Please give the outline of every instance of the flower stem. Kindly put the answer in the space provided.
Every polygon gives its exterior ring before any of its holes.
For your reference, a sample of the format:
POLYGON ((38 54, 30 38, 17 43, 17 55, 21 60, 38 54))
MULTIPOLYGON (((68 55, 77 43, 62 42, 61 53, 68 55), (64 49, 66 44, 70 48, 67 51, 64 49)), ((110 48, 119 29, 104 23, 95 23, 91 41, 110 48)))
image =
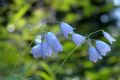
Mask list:
POLYGON ((96 31, 91 33, 86 37, 87 39, 94 34, 100 32, 105 31, 103 30, 98 30, 96 31))
POLYGON ((63 66, 68 58, 79 46, 75 47, 70 53, 69 52, 67 56, 58 68, 54 74, 54 76, 58 73, 59 69, 63 66))

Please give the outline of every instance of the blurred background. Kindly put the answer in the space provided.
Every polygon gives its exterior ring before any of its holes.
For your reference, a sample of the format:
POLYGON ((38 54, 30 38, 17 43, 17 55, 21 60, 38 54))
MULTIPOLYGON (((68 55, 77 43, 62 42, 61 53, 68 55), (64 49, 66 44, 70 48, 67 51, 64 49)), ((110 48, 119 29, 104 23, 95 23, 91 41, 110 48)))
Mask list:
MULTIPOLYGON (((0 80, 120 80, 120 25, 120 0, 0 0, 0 80), (58 54, 53 53, 51 57, 35 59, 33 57, 31 54, 31 48, 35 45, 34 40, 36 35, 41 33, 41 29, 37 32, 41 25, 41 20, 46 19, 44 18, 51 17, 56 19, 56 20, 61 22, 63 21, 67 23, 68 23, 75 28, 75 32, 76 32, 82 35, 87 35, 90 33, 100 29, 106 30, 108 32, 116 39, 116 42, 111 45, 111 47, 112 51, 107 54, 102 60, 97 63, 94 63, 89 60, 87 50, 88 50, 88 46, 84 45, 80 47, 76 50, 74 52, 67 60, 64 65, 60 68, 56 75, 54 76, 55 71, 57 70, 59 66, 66 57, 69 52, 75 48, 75 44, 70 40, 65 39, 65 38, 58 35, 59 36, 57 36, 64 47, 64 51, 58 54)), ((51 31, 57 35, 60 31, 59 28, 59 24, 57 24, 51 23, 53 24, 48 24, 44 25, 45 30, 47 31, 51 31)), ((97 34, 91 37, 102 40, 109 44, 107 40, 104 38, 102 34, 97 34)))

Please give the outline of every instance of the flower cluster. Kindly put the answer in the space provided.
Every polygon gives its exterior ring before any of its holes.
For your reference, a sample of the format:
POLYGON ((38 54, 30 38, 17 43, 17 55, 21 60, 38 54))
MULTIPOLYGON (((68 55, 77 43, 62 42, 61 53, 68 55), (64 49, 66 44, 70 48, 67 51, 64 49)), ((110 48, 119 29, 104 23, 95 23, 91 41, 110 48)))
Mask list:
MULTIPOLYGON (((68 39, 69 37, 76 45, 77 46, 81 46, 83 42, 87 42, 89 46, 88 54, 91 61, 96 62, 100 59, 102 59, 102 56, 104 56, 108 53, 107 52, 111 51, 111 50, 110 46, 106 43, 100 40, 95 40, 95 47, 91 44, 92 40, 91 42, 92 38, 91 40, 90 37, 91 35, 96 33, 98 32, 102 32, 105 38, 112 44, 112 42, 116 41, 115 40, 110 34, 102 30, 99 30, 90 34, 87 36, 83 36, 74 32, 74 29, 76 28, 74 28, 68 24, 64 22, 61 22, 59 28, 60 26, 60 30, 64 37, 68 39)), ((47 56, 51 56, 53 52, 57 53, 63 51, 63 47, 60 43, 56 36, 51 32, 48 32, 37 36, 37 38, 35 40, 36 45, 33 47, 31 53, 32 53, 34 58, 36 58, 43 57, 43 58, 47 56)))
MULTIPOLYGON (((88 51, 89 57, 91 61, 96 62, 100 59, 102 59, 102 56, 104 56, 108 53, 107 52, 111 51, 111 50, 110 46, 106 43, 100 40, 95 40, 95 48, 94 46, 90 44, 89 46, 89 50, 88 51)), ((116 41, 115 40, 110 34, 104 31, 102 31, 103 34, 106 39, 112 44, 112 42, 116 41)))
POLYGON ((73 30, 75 29, 73 28, 69 25, 67 23, 61 22, 60 25, 60 29, 65 38, 68 38, 69 35, 73 36, 71 38, 76 45, 79 46, 84 42, 86 37, 83 36, 74 32, 73 30))
POLYGON ((36 45, 33 47, 31 53, 32 53, 34 58, 38 58, 41 57, 45 58, 47 56, 51 56, 53 51, 57 53, 62 51, 63 49, 62 45, 60 43, 55 35, 51 32, 47 32, 46 34, 38 35, 36 39, 35 40, 36 45))

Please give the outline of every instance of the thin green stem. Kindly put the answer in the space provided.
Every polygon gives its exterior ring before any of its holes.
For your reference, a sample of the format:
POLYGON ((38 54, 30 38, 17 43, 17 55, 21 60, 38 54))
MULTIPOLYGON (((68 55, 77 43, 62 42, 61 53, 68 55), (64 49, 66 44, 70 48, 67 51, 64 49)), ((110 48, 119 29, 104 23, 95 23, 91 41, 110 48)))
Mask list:
POLYGON ((98 30, 96 31, 91 33, 85 38, 88 38, 94 34, 100 32, 104 31, 105 30, 98 30))
POLYGON ((58 68, 54 74, 54 77, 56 75, 59 70, 65 63, 68 58, 79 46, 75 47, 71 52, 69 52, 67 56, 58 68))
POLYGON ((58 21, 54 18, 48 18, 45 20, 49 23, 61 24, 59 23, 62 23, 58 21))

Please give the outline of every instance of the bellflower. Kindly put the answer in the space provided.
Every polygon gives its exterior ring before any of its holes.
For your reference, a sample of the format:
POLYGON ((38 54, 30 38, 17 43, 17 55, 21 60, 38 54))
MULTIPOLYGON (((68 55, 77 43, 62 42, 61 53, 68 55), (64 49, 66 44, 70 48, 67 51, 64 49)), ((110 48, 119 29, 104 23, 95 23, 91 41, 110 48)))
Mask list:
POLYGON ((77 34, 73 34, 72 37, 73 42, 78 46, 79 46, 85 41, 85 37, 81 35, 77 34))
POLYGON ((42 40, 41 39, 41 35, 37 35, 35 39, 35 42, 36 44, 40 44, 42 40))
POLYGON ((49 45, 45 42, 41 42, 41 43, 33 47, 31 53, 32 53, 34 58, 44 57, 49 56, 53 55, 52 54, 52 50, 49 45))
POLYGON ((46 39, 47 43, 51 46, 49 47, 52 47, 56 53, 63 51, 63 48, 59 41, 56 37, 52 32, 48 32, 46 35, 46 39))
POLYGON ((101 55, 105 56, 107 52, 111 51, 110 46, 104 42, 99 40, 96 40, 96 46, 97 50, 101 53, 101 55))
POLYGON ((41 54, 42 52, 41 56, 43 57, 50 56, 52 55, 52 51, 51 47, 46 43, 48 42, 42 42, 41 45, 41 54))
POLYGON ((73 32, 74 27, 73 29, 69 24, 62 22, 60 24, 60 29, 65 38, 68 38, 68 34, 72 34, 73 32))
POLYGON ((33 47, 31 51, 32 54, 34 58, 39 58, 41 55, 41 45, 37 45, 33 47))
POLYGON ((103 34, 106 39, 112 44, 112 42, 117 41, 108 33, 103 31, 103 34))
POLYGON ((91 46, 90 46, 88 51, 89 57, 90 60, 94 62, 97 62, 98 59, 102 59, 102 57, 99 53, 95 47, 91 46))

